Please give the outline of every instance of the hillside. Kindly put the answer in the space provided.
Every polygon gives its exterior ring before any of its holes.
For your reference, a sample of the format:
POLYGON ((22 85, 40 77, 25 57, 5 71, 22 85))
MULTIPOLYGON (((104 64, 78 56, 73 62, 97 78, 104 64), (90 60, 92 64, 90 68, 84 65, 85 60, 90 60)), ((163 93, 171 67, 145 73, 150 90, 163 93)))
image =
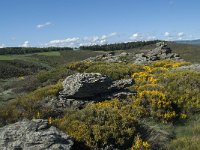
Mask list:
POLYGON ((176 41, 176 43, 187 44, 196 45, 200 45, 200 39, 196 39, 198 40, 188 40, 176 41))
MULTIPOLYGON (((200 65, 190 63, 193 62, 199 62, 197 59, 198 46, 186 46, 182 44, 170 43, 166 44, 162 42, 152 45, 147 45, 143 47, 126 50, 104 52, 86 51, 70 51, 55 53, 40 53, 28 55, 10 55, 16 62, 20 61, 16 58, 24 58, 23 65, 32 65, 32 66, 23 67, 21 63, 19 67, 14 64, 17 70, 21 65, 23 69, 34 68, 34 64, 26 63, 31 60, 26 57, 32 58, 32 63, 42 64, 46 64, 47 68, 40 68, 36 71, 30 70, 30 74, 18 75, 14 78, 9 78, 1 79, 0 127, 0 149, 37 149, 42 147, 44 149, 70 149, 74 150, 85 149, 94 149, 139 150, 143 149, 156 150, 169 150, 173 149, 182 150, 198 149, 200 136, 199 116, 200 102, 199 104, 200 82, 200 65)), ((0 62, 9 64, 8 69, 11 65, 13 60, 3 60, 0 62)))

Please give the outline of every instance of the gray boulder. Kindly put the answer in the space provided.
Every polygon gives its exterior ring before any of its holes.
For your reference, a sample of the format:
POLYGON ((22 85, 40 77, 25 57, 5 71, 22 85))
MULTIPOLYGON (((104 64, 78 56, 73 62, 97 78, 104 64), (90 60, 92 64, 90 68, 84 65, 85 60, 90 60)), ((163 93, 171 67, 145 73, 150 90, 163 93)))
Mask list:
POLYGON ((48 125, 48 124, 47 120, 37 119, 31 121, 25 120, 12 124, 0 128, 0 149, 3 150, 57 150, 61 149, 66 150, 71 150, 74 143, 70 137, 56 128, 52 126, 48 125))
POLYGON ((104 75, 102 75, 99 73, 77 73, 66 78, 63 83, 63 91, 59 92, 59 103, 62 102, 62 105, 67 106, 73 106, 75 105, 79 107, 77 108, 84 106, 87 102, 88 101, 97 101, 109 98, 113 93, 125 91, 126 87, 133 85, 133 79, 125 79, 114 81, 109 77, 104 75))
POLYGON ((78 73, 74 75, 72 75, 70 76, 65 79, 63 83, 63 91, 59 93, 66 96, 65 97, 78 99, 81 98, 85 98, 94 97, 99 94, 108 92, 107 91, 109 86, 111 86, 112 82, 112 80, 110 77, 103 75, 102 75, 99 73, 81 73, 83 74, 78 73))
POLYGON ((50 96, 43 99, 40 103, 42 106, 51 112, 51 116, 55 117, 60 116, 62 116, 64 111, 67 109, 71 108, 76 109, 81 109, 85 107, 89 103, 91 103, 99 101, 107 100, 115 98, 124 99, 130 96, 136 95, 135 94, 135 92, 130 91, 126 88, 134 84, 134 80, 132 79, 125 79, 114 81, 110 78, 108 76, 102 75, 99 73, 77 73, 66 78, 63 83, 63 90, 59 92, 59 96, 50 96))

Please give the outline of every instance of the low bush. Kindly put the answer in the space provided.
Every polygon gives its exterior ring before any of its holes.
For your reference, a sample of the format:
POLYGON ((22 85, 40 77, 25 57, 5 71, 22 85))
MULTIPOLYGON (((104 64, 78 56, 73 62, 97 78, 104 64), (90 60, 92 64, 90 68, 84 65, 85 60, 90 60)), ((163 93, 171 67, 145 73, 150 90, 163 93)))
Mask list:
POLYGON ((174 149, 179 150, 195 150, 199 149, 200 145, 199 140, 200 142, 200 120, 199 115, 195 115, 195 117, 190 117, 193 119, 189 119, 189 121, 184 124, 186 125, 175 127, 174 132, 176 133, 176 137, 168 144, 168 150, 174 149))
MULTIPOLYGON (((67 111, 64 118, 54 120, 53 122, 56 126, 64 131, 68 134, 73 137, 80 142, 84 142, 88 147, 93 148, 102 148, 108 145, 113 145, 114 147, 123 148, 131 147, 133 138, 131 137, 137 133, 136 128, 138 124, 134 115, 128 111, 131 109, 120 109, 113 107, 109 104, 107 106, 104 102, 97 104, 92 104, 88 106, 84 109, 76 111, 67 111), (103 104, 104 106, 100 105, 103 104)), ((121 104, 117 100, 114 100, 113 103, 121 104)))
POLYGON ((67 67, 68 68, 72 70, 75 70, 79 72, 85 72, 92 73, 90 72, 100 73, 104 75, 108 75, 109 76, 114 80, 116 80, 126 78, 130 78, 132 74, 132 73, 136 72, 141 69, 142 69, 140 65, 127 64, 123 63, 113 63, 99 62, 95 62, 86 61, 82 62, 78 62, 69 64, 67 67))
POLYGON ((169 122, 173 122, 182 119, 186 119, 190 113, 199 111, 199 100, 200 94, 199 95, 200 87, 200 73, 196 72, 183 70, 179 72, 171 69, 184 65, 189 65, 190 63, 178 61, 165 60, 163 61, 157 61, 143 67, 144 70, 140 72, 135 73, 131 76, 135 79, 136 83, 134 86, 138 93, 134 98, 136 101, 140 101, 141 105, 145 109, 149 116, 165 121, 169 122))
POLYGON ((58 67, 54 69, 47 71, 42 71, 37 74, 36 77, 41 83, 48 82, 52 84, 58 81, 58 80, 66 78, 68 76, 73 74, 75 72, 73 71, 72 71, 63 66, 59 66, 61 67, 58 67))
POLYGON ((27 62, 29 61, 17 60, 13 60, 9 61, 0 61, 0 78, 4 79, 13 77, 17 77, 29 75, 37 72, 41 70, 45 70, 46 68, 43 66, 37 63, 27 62))
POLYGON ((48 109, 44 108, 41 104, 40 102, 45 98, 47 97, 56 96, 58 93, 62 88, 62 85, 59 81, 58 83, 54 85, 50 85, 42 88, 40 88, 24 96, 19 97, 15 100, 4 105, 1 105, 0 108, 0 126, 20 120, 24 118, 31 119, 38 116, 38 111, 40 114, 39 116, 42 118, 49 115, 48 109))

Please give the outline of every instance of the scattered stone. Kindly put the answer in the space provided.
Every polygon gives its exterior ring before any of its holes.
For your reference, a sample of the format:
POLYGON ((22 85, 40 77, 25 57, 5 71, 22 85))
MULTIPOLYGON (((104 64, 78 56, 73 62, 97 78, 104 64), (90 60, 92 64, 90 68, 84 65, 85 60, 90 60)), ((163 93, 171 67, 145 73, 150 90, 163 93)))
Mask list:
POLYGON ((184 66, 183 66, 175 68, 175 70, 189 70, 196 71, 200 72, 200 64, 192 64, 194 65, 184 66))
POLYGON ((115 52, 110 52, 108 53, 94 57, 91 57, 85 60, 86 61, 98 62, 97 61, 112 63, 118 63, 127 62, 127 59, 133 58, 134 54, 130 53, 124 52, 121 53, 116 55, 115 52))
POLYGON ((43 149, 53 150, 58 149, 71 150, 74 143, 72 139, 67 135, 64 133, 60 131, 55 127, 49 125, 47 121, 48 120, 37 119, 35 119, 31 121, 25 120, 12 124, 0 128, 0 149, 3 150, 45 150, 43 149))
POLYGON ((121 92, 117 92, 112 94, 108 99, 118 98, 119 99, 127 99, 125 98, 133 96, 137 93, 130 92, 128 91, 125 91, 121 92))
POLYGON ((113 82, 111 86, 110 88, 109 86, 109 90, 115 91, 118 90, 125 89, 125 88, 130 86, 134 84, 134 80, 132 79, 121 79, 123 80, 119 80, 113 81, 113 82))

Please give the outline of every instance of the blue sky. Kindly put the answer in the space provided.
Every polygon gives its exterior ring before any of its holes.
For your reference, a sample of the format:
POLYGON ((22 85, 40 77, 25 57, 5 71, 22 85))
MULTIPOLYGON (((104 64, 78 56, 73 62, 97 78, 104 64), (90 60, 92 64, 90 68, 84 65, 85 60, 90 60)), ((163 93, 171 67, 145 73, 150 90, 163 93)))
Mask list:
POLYGON ((200 11, 200 0, 0 0, 0 16, 1 20, 0 25, 0 47, 7 46, 74 46, 96 44, 101 44, 119 42, 123 42, 143 40, 160 39, 171 40, 196 39, 200 38, 200 23, 199 19, 200 11))

